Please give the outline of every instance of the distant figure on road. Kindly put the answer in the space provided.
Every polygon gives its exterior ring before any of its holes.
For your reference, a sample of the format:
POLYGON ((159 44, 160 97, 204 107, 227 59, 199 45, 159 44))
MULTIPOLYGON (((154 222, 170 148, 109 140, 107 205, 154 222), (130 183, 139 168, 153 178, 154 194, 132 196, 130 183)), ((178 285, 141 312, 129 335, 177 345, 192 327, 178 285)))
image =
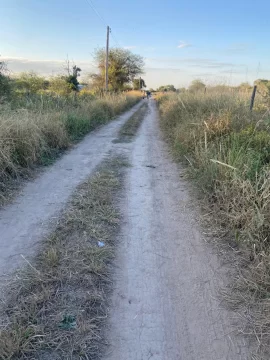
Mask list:
POLYGON ((147 99, 149 99, 151 95, 150 91, 146 91, 147 99))

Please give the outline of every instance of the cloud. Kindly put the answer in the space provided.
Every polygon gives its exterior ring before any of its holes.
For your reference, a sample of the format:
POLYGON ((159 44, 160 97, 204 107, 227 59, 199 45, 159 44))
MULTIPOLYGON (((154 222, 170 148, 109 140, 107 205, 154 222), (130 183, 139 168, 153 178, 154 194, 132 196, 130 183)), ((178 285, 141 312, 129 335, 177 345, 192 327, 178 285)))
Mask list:
POLYGON ((220 73, 225 74, 229 74, 227 75, 234 74, 243 74, 243 69, 242 71, 231 68, 232 69, 221 70, 220 73))
POLYGON ((186 42, 181 40, 178 46, 177 47, 181 49, 183 48, 190 47, 192 46, 192 45, 186 42))
POLYGON ((228 48, 225 49, 225 54, 230 55, 240 55, 248 53, 252 48, 254 48, 255 47, 248 43, 233 43, 235 44, 231 44, 228 48))
POLYGON ((131 50, 136 48, 136 46, 124 46, 124 49, 131 50))
MULTIPOLYGON (((65 60, 54 60, 56 59, 48 60, 41 60, 31 59, 16 57, 1 57, 1 60, 6 61, 9 70, 14 74, 22 72, 34 71, 44 76, 50 76, 54 74, 60 74, 64 72, 64 68, 65 60)), ((76 65, 80 67, 84 73, 92 71, 96 68, 91 64, 91 60, 87 61, 76 61, 76 65)), ((72 59, 71 62, 72 64, 72 59)))
POLYGON ((147 66, 156 67, 162 67, 162 66, 167 68, 176 66, 177 67, 182 66, 186 68, 210 69, 223 69, 235 67, 244 67, 244 64, 236 64, 229 62, 225 62, 213 59, 205 58, 196 58, 168 57, 160 57, 158 58, 149 58, 145 59, 147 66))
POLYGON ((202 72, 204 73, 199 73, 193 74, 193 76, 199 78, 204 77, 215 76, 217 75, 209 72, 202 72))

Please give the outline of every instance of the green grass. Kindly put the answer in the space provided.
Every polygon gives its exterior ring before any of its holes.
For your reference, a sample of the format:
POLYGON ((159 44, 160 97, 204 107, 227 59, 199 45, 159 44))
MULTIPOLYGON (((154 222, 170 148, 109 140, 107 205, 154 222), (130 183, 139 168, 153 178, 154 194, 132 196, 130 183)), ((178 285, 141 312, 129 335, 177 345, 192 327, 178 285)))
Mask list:
POLYGON ((239 247, 245 259, 245 267, 242 266, 242 257, 237 266, 238 272, 232 284, 232 291, 228 297, 229 301, 240 308, 243 316, 249 308, 251 318, 247 322, 248 327, 253 327, 245 330, 256 335, 260 342, 261 349, 270 351, 270 339, 269 335, 270 325, 270 269, 269 265, 270 251, 270 179, 269 175, 270 167, 270 119, 267 107, 259 96, 256 99, 254 111, 249 111, 249 94, 225 92, 206 94, 184 94, 159 97, 159 107, 161 115, 161 126, 170 144, 176 159, 186 163, 189 176, 194 180, 207 202, 208 213, 210 217, 209 221, 219 227, 221 235, 229 232, 239 247))
POLYGON ((101 165, 97 172, 77 189, 64 213, 59 221, 56 229, 47 239, 40 253, 25 268, 17 273, 9 287, 4 309, 6 322, 1 324, 0 333, 0 359, 12 359, 16 360, 29 359, 99 359, 105 342, 103 336, 107 315, 108 302, 107 297, 111 287, 110 269, 114 254, 116 236, 119 230, 120 215, 115 204, 116 197, 121 188, 123 176, 123 167, 128 165, 126 159, 118 158, 110 158, 101 165), (100 248, 97 241, 102 241, 105 246, 100 248))

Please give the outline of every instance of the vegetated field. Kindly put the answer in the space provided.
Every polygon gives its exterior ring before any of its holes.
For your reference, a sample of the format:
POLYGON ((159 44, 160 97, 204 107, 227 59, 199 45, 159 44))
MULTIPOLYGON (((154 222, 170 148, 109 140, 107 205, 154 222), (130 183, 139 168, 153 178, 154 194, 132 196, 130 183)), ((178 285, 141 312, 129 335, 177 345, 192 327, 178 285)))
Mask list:
POLYGON ((7 185, 11 179, 16 178, 26 173, 34 164, 49 164, 59 152, 69 147, 73 141, 80 139, 84 135, 98 126, 104 124, 120 113, 134 105, 139 100, 140 94, 134 92, 115 94, 108 94, 101 97, 93 94, 82 91, 81 93, 72 93, 64 96, 42 93, 44 94, 29 94, 15 95, 7 100, 0 103, 0 198, 6 196, 7 192, 7 185))
POLYGON ((238 258, 241 265, 232 285, 232 291, 229 297, 230 303, 246 316, 248 327, 244 329, 250 334, 255 334, 260 346, 264 351, 269 350, 270 344, 269 330, 270 326, 270 196, 270 115, 266 100, 257 96, 253 112, 249 112, 250 93, 223 89, 223 91, 209 91, 206 95, 202 92, 193 93, 168 94, 158 98, 161 115, 161 126, 171 145, 175 155, 179 160, 184 159, 188 164, 188 174, 194 179, 207 198, 212 221, 215 219, 220 226, 220 231, 224 234, 229 232, 242 256, 238 258))

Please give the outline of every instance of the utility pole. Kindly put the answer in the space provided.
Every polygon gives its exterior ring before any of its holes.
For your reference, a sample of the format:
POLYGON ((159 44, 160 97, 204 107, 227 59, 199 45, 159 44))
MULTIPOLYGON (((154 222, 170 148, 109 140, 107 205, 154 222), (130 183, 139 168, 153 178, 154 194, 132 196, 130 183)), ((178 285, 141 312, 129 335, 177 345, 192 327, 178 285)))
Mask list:
POLYGON ((257 85, 254 85, 251 97, 250 107, 250 111, 252 111, 254 104, 255 97, 257 88, 257 85))
POLYGON ((107 26, 107 33, 106 50, 106 56, 105 73, 105 90, 108 91, 108 65, 109 49, 109 38, 110 28, 111 27, 107 26))
POLYGON ((139 79, 139 90, 141 90, 141 76, 139 79))

